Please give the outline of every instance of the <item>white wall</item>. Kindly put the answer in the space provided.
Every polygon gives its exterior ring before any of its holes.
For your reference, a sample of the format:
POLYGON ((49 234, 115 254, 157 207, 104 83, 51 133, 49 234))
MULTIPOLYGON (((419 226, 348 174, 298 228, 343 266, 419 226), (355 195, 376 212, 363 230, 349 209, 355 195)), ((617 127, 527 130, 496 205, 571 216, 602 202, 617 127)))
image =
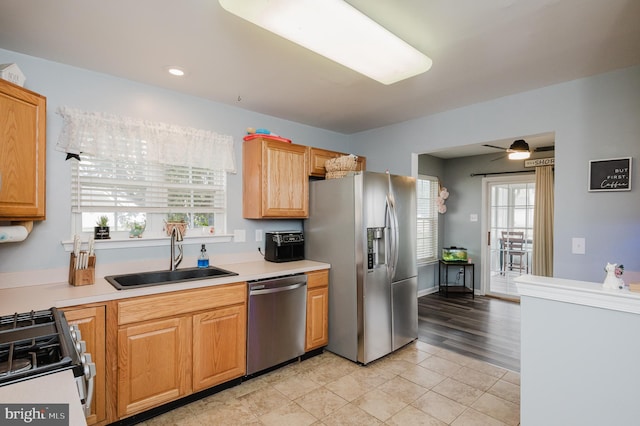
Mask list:
POLYGON ((632 191, 593 193, 587 191, 588 168, 589 160, 633 156, 636 163, 640 157, 640 66, 621 70, 518 94, 357 134, 351 140, 351 150, 367 154, 367 168, 383 170, 388 168, 392 173, 411 174, 411 153, 426 153, 446 148, 549 132, 556 133, 555 158, 555 215, 554 276, 589 281, 599 281, 604 278, 603 268, 606 262, 623 263, 627 270, 640 271, 640 199, 638 192, 640 185, 636 164, 632 177, 632 191), (586 241, 586 255, 571 254, 571 237, 584 237, 586 241), (394 155, 390 156, 392 146, 394 155))
MULTIPOLYGON (((228 230, 246 229, 247 243, 230 243, 208 244, 207 249, 214 263, 216 253, 256 252, 258 246, 264 247, 264 242, 254 242, 255 229, 265 230, 302 229, 302 221, 264 221, 246 220, 242 218, 242 139, 247 127, 267 128, 300 144, 344 151, 348 136, 263 115, 171 91, 0 49, 0 63, 16 63, 27 77, 25 87, 47 97, 47 154, 46 187, 47 221, 36 223, 31 234, 24 242, 0 244, 0 273, 63 268, 68 264, 68 253, 64 251, 61 241, 71 238, 70 209, 70 170, 64 154, 54 149, 62 126, 62 118, 55 112, 60 105, 88 111, 103 112, 210 130, 234 136, 237 173, 228 177, 228 230)), ((166 247, 150 247, 131 249, 99 250, 98 262, 106 263, 152 258, 169 258, 168 242, 166 247)), ((196 256, 199 245, 185 245, 185 256, 196 256)), ((225 84, 213 80, 211 84, 225 84)))

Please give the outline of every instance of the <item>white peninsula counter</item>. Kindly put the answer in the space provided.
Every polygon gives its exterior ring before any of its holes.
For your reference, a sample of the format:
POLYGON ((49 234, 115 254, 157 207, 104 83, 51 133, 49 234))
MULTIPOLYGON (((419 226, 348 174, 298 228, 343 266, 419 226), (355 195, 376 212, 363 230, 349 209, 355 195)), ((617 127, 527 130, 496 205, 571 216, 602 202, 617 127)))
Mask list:
POLYGON ((596 283, 527 275, 516 279, 517 287, 521 297, 521 422, 522 426, 555 425, 625 425, 640 424, 640 293, 633 293, 626 290, 603 290, 601 283, 596 283))

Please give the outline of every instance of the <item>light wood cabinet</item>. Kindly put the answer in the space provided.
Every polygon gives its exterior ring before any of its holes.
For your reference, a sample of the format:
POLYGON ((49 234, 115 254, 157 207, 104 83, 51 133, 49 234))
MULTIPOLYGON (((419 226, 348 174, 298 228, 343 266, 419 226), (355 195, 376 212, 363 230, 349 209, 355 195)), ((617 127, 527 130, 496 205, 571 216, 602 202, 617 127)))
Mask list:
POLYGON ((0 80, 0 220, 45 220, 45 210, 46 124, 46 101, 45 97, 1 79, 0 80))
POLYGON ((227 285, 128 299, 118 302, 118 382, 117 393, 119 418, 126 417, 244 375, 246 368, 246 283, 236 283, 227 285))
POLYGON ((99 306, 74 307, 64 309, 65 316, 69 325, 77 325, 81 333, 82 340, 86 342, 86 352, 91 354, 92 359, 96 366, 96 376, 94 379, 94 393, 91 408, 91 415, 87 417, 87 425, 93 425, 106 420, 106 386, 105 363, 105 335, 106 331, 105 318, 105 305, 99 306))
POLYGON ((125 327, 118 332, 118 416, 125 416, 146 410, 187 395, 191 391, 190 380, 190 340, 191 325, 189 317, 185 316, 125 327))
POLYGON ((243 142, 243 217, 252 219, 269 218, 308 218, 308 152, 307 147, 283 142, 258 138, 243 142))
POLYGON ((232 306, 232 307, 213 310, 193 316, 193 391, 199 391, 223 383, 229 380, 244 375, 246 367, 246 343, 245 339, 246 321, 246 309, 242 306, 232 306))
POLYGON ((306 325, 306 332, 305 351, 309 351, 324 346, 328 344, 328 300, 329 270, 322 270, 307 273, 307 302, 306 325))
MULTIPOLYGON (((312 147, 309 147, 309 176, 324 177, 326 173, 325 167, 324 166, 326 161, 335 158, 349 154, 312 147)), ((358 164, 357 171, 362 171, 366 170, 366 157, 358 156, 357 162, 358 164)))

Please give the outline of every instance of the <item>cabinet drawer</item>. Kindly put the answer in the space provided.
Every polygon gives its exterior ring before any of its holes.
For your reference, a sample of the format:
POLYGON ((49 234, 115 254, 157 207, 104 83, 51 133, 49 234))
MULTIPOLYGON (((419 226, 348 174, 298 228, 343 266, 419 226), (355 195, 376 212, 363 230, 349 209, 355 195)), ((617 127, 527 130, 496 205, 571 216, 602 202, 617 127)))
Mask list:
POLYGON ((158 295, 141 297, 122 301, 118 303, 118 324, 120 325, 166 317, 237 304, 246 303, 246 282, 226 285, 222 285, 204 289, 189 290, 158 295))
POLYGON ((328 286, 329 282, 329 269, 311 272, 307 272, 307 288, 310 289, 320 287, 328 286))

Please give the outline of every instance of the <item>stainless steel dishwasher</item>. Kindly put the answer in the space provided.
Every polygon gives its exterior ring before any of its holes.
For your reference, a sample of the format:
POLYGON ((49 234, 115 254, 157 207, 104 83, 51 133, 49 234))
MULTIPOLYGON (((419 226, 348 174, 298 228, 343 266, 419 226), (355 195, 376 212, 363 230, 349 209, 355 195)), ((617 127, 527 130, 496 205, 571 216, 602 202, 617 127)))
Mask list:
POLYGON ((306 301, 307 279, 305 274, 288 276, 248 282, 248 325, 247 348, 247 376, 300 356, 304 354, 306 319, 306 301))

